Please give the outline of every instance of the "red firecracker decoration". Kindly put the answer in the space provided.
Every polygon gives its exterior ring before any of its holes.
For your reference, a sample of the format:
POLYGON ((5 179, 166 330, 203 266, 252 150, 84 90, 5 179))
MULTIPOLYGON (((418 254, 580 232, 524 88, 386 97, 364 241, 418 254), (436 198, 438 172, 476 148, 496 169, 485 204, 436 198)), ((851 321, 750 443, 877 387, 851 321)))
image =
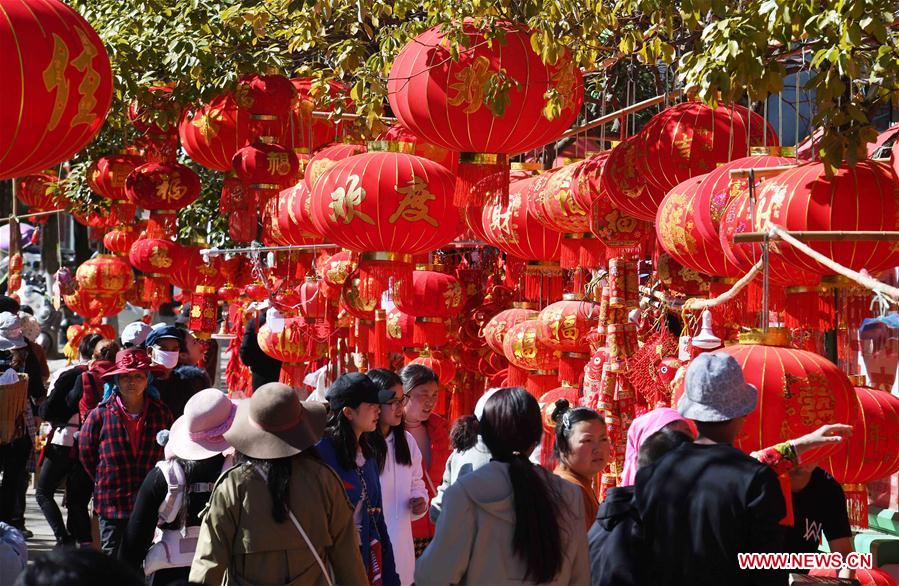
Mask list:
POLYGON ((462 23, 467 42, 457 58, 452 58, 442 29, 436 26, 424 32, 405 46, 394 61, 388 81, 388 94, 391 108, 402 124, 424 140, 438 146, 462 153, 455 204, 460 205, 481 205, 487 193, 504 193, 508 186, 508 155, 529 150, 551 141, 569 127, 579 113, 583 100, 583 84, 580 72, 566 49, 552 64, 545 64, 531 45, 532 31, 518 23, 500 22, 495 25, 502 33, 491 42, 487 42, 475 21, 470 19, 462 23), (500 97, 501 103, 489 103, 486 89, 501 75, 509 79, 512 87, 500 97), (549 109, 545 95, 551 93, 558 95, 557 111, 549 109))
POLYGON ((5 79, 3 107, 0 111, 0 179, 26 176, 40 172, 70 158, 90 142, 104 123, 111 103, 113 78, 109 60, 103 41, 80 14, 65 4, 56 0, 1 0, 0 5, 0 67, 5 79))

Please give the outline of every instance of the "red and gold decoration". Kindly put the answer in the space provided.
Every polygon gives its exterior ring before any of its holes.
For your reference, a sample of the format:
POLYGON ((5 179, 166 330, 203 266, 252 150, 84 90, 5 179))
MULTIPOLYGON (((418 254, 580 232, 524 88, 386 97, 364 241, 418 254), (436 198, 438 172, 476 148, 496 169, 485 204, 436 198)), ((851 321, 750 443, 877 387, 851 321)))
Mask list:
POLYGON ((323 356, 327 348, 315 340, 311 330, 303 318, 285 318, 283 330, 279 332, 273 332, 268 323, 259 328, 257 335, 257 341, 263 352, 272 357, 282 361, 280 381, 296 388, 302 388, 304 374, 308 363, 323 356))
POLYGON ((232 94, 224 94, 212 99, 209 103, 198 108, 186 111, 179 126, 179 133, 181 144, 191 159, 203 166, 213 170, 226 172, 231 170, 232 160, 237 151, 247 145, 251 140, 249 112, 241 109, 232 94))
POLYGON ((578 294, 565 294, 562 300, 549 305, 542 310, 538 317, 538 335, 547 346, 561 352, 559 363, 559 382, 564 386, 580 388, 584 369, 590 358, 587 336, 598 326, 599 305, 582 299, 578 294))
POLYGON ((110 255, 99 255, 79 265, 75 278, 79 289, 92 298, 114 298, 123 294, 132 287, 134 280, 133 272, 131 266, 119 257, 110 255))
POLYGON ((366 152, 367 148, 363 145, 357 144, 335 143, 324 147, 317 151, 311 158, 306 166, 303 180, 311 191, 316 181, 327 171, 337 163, 347 158, 366 152))
POLYGON ((26 176, 40 172, 70 158, 93 139, 103 125, 111 103, 113 79, 108 55, 102 40, 83 17, 67 5, 57 0, 1 0, 0 5, 0 71, 4 72, 4 106, 0 111, 0 179, 26 176))
POLYGON ((177 211, 193 203, 200 194, 200 180, 197 174, 187 166, 173 162, 168 163, 146 163, 134 169, 128 176, 125 183, 125 194, 131 203, 143 209, 154 212, 154 219, 167 231, 172 233, 177 211))
POLYGON ((529 150, 549 142, 569 127, 579 112, 583 101, 583 84, 581 74, 566 49, 554 63, 545 64, 531 46, 531 32, 526 26, 511 22, 496 23, 502 34, 488 43, 474 19, 463 22, 463 34, 468 38, 457 59, 452 57, 440 26, 429 29, 408 43, 395 58, 388 80, 388 96, 392 110, 402 124, 423 140, 446 149, 462 153, 455 202, 458 206, 481 205, 488 193, 505 193, 508 185, 508 155, 529 150), (512 86, 501 97, 501 104, 488 102, 487 93, 491 80, 508 77, 512 86), (553 93, 558 97, 556 112, 548 107, 546 96, 553 93))
POLYGON ((345 112, 353 107, 352 101, 348 99, 349 88, 337 81, 329 81, 325 87, 317 88, 313 78, 292 78, 291 82, 296 90, 298 98, 291 107, 288 129, 282 142, 300 154, 308 154, 329 143, 336 141, 343 127, 340 119, 332 120, 328 118, 312 116, 314 111, 333 113, 336 105, 340 105, 345 112))
MULTIPOLYGON (((510 364, 526 371, 526 381, 524 385, 528 392, 538 398, 547 391, 557 386, 558 374, 557 370, 560 352, 547 344, 539 335, 539 323, 537 318, 520 322, 507 330, 503 340, 503 352, 510 364)), ((510 381, 510 384, 521 384, 514 382, 510 381)))
MULTIPOLYGON (((61 190, 59 180, 56 174, 51 172, 22 177, 16 180, 16 196, 20 202, 27 206, 30 213, 46 212, 61 209, 64 203, 65 197, 61 190)), ((36 223, 46 223, 46 217, 39 217, 31 219, 36 223)))

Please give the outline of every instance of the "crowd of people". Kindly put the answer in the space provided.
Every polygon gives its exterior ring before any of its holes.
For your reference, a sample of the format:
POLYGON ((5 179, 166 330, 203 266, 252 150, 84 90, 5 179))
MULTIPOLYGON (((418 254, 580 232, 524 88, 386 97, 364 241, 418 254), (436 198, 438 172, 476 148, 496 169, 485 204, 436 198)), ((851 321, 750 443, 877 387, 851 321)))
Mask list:
MULTIPOLYGON (((849 436, 851 427, 836 424, 748 455, 732 447, 746 416, 757 407, 758 390, 744 382, 739 364, 725 353, 702 354, 691 362, 677 408, 659 408, 638 417, 629 428, 625 467, 619 484, 599 500, 596 480, 609 463, 610 443, 603 414, 562 400, 544 408, 523 388, 489 389, 479 398, 473 414, 452 424, 434 412, 440 388, 436 374, 423 365, 409 364, 398 373, 382 369, 342 374, 328 388, 324 404, 274 380, 278 375, 266 362, 254 371, 254 393, 235 402, 213 386, 199 363, 204 350, 188 330, 174 326, 127 325, 118 341, 86 335, 79 346, 80 360, 51 377, 23 330, 20 306, 0 298, 0 385, 26 385, 28 394, 11 439, 0 444, 0 540, 23 549, 25 496, 37 418, 53 428, 43 449, 35 496, 59 547, 20 572, 19 584, 88 584, 96 575, 117 576, 115 584, 393 585, 505 584, 682 585, 786 584, 786 571, 740 570, 737 553, 816 551, 824 534, 832 551, 851 552, 851 534, 841 486, 803 455, 849 436), (65 482, 66 520, 53 497, 65 482), (100 554, 95 550, 90 510, 97 516, 100 554), (552 466, 546 466, 546 447, 552 446, 552 466)), ((241 354, 250 359, 257 349, 245 344, 241 354)))

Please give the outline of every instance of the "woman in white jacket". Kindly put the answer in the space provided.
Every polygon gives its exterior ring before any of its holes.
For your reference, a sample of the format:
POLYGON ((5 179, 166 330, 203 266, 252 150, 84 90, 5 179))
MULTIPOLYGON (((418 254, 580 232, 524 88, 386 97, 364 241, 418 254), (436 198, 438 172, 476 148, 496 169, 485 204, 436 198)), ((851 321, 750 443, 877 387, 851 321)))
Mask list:
POLYGON ((423 478, 421 452, 413 436, 403 429, 403 409, 405 398, 401 379, 396 373, 383 369, 372 369, 365 374, 380 387, 382 406, 378 429, 374 434, 380 473, 383 512, 393 549, 397 572, 403 586, 412 585, 415 565, 414 545, 412 534, 412 522, 424 516, 428 510, 428 494, 423 478))

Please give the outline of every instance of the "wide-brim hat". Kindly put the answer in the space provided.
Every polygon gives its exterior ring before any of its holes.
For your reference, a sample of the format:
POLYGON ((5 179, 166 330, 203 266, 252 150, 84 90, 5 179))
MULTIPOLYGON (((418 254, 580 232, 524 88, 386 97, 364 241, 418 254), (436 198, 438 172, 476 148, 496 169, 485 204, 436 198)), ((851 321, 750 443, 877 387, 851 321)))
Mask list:
POLYGON ((742 369, 734 357, 724 352, 702 353, 692 360, 686 372, 684 393, 678 403, 678 411, 684 417, 695 421, 709 423, 729 421, 750 414, 758 405, 758 389, 753 385, 745 382, 742 369))
POLYGON ((186 460, 200 460, 212 457, 228 449, 230 445, 224 437, 224 433, 232 426, 238 406, 217 388, 209 388, 198 392, 189 399, 185 405, 184 412, 171 426, 168 441, 165 447, 167 456, 170 454, 186 460))
POLYGON ((312 446, 320 440, 324 432, 327 416, 326 404, 313 401, 300 401, 296 394, 289 386, 279 383, 269 383, 259 387, 250 398, 242 401, 238 405, 234 421, 228 431, 224 433, 224 439, 237 450, 251 458, 272 459, 293 456, 312 446))
POLYGON ((146 374, 160 370, 158 366, 153 364, 145 350, 140 348, 129 348, 120 351, 116 354, 115 367, 103 374, 102 379, 108 380, 115 376, 123 374, 130 374, 136 372, 142 372, 146 374))
POLYGON ((0 350, 7 351, 26 347, 27 343, 23 335, 21 321, 19 317, 14 313, 4 312, 0 314, 0 350))

